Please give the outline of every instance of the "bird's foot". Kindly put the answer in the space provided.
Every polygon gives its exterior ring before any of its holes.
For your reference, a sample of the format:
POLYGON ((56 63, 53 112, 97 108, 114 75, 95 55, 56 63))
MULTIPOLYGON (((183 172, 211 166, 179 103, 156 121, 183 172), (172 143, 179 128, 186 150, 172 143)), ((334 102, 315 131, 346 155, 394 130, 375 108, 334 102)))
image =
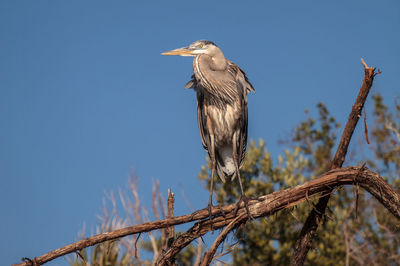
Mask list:
POLYGON ((226 215, 221 206, 219 204, 218 206, 219 210, 225 221, 226 221, 226 215))
POLYGON ((244 204, 245 210, 246 208, 247 215, 249 220, 252 220, 253 218, 250 213, 248 206, 249 198, 248 198, 244 195, 242 195, 238 202, 237 201, 236 206, 234 212, 235 217, 236 216, 241 204, 242 201, 244 204))

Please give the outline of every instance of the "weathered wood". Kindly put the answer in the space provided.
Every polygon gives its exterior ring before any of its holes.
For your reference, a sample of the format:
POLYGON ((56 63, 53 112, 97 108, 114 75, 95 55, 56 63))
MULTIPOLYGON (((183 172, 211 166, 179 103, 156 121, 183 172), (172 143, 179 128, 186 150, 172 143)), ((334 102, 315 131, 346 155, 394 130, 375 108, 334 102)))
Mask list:
POLYGON ((215 254, 218 248, 218 247, 225 239, 230 232, 232 230, 238 226, 245 221, 242 216, 245 215, 243 214, 240 216, 238 216, 226 226, 224 228, 213 243, 211 247, 208 251, 206 251, 202 259, 201 260, 200 266, 204 266, 209 265, 212 261, 215 254))
MULTIPOLYGON (((293 206, 325 191, 327 187, 336 188, 345 185, 356 184, 365 189, 381 202, 394 216, 400 219, 400 195, 380 176, 376 173, 364 167, 348 167, 329 171, 318 178, 292 188, 274 192, 249 201, 249 208, 251 215, 255 218, 268 216, 283 209, 293 206)), ((161 264, 175 256, 179 251, 195 239, 205 234, 211 230, 208 212, 208 209, 202 209, 191 214, 182 216, 175 217, 128 227, 97 235, 84 239, 49 252, 39 257, 35 258, 36 264, 42 264, 64 255, 107 241, 112 240, 129 235, 141 233, 194 221, 198 221, 190 230, 177 238, 162 258, 160 262, 161 264)), ((237 215, 234 214, 236 204, 232 204, 220 208, 214 206, 212 210, 213 216, 213 226, 215 230, 221 228, 232 222, 235 218, 240 217, 237 221, 238 224, 246 222, 248 218, 243 203, 239 209, 237 215), (225 213, 225 217, 222 216, 221 210, 225 213)), ((31 265, 30 261, 25 261, 15 265, 31 265)))
MULTIPOLYGON (((334 169, 324 174, 318 178, 292 188, 274 192, 249 202, 249 210, 252 217, 257 218, 271 215, 278 211, 298 204, 313 196, 322 194, 325 195, 327 187, 336 188, 345 185, 354 184, 358 184, 369 192, 376 198, 395 216, 400 220, 400 195, 380 176, 364 167, 349 167, 334 169)), ((163 265, 175 257, 178 252, 188 245, 191 241, 202 236, 211 230, 209 220, 206 219, 196 223, 193 227, 176 239, 170 248, 158 263, 158 265, 163 265)), ((213 229, 219 229, 229 224, 240 215, 241 218, 236 221, 236 225, 246 222, 248 218, 244 206, 241 206, 236 216, 234 214, 234 210, 235 204, 221 208, 225 213, 225 217, 219 214, 213 219, 213 229)))
MULTIPOLYGON (((374 76, 376 75, 374 67, 368 67, 362 58, 361 61, 364 67, 364 78, 359 93, 353 106, 340 141, 334 158, 331 165, 331 169, 339 168, 343 165, 352 136, 358 122, 362 114, 362 110, 373 83, 374 76)), ((303 265, 307 254, 311 246, 311 242, 314 237, 319 224, 325 212, 331 194, 331 190, 327 190, 325 197, 320 198, 314 209, 312 209, 304 224, 299 237, 295 244, 293 254, 291 260, 291 265, 303 265)))
MULTIPOLYGON (((375 68, 368 67, 362 59, 365 71, 365 75, 359 94, 353 107, 331 166, 331 171, 324 173, 321 177, 298 186, 266 195, 254 200, 249 201, 249 208, 251 216, 255 218, 266 216, 304 201, 309 197, 319 195, 320 199, 316 207, 312 210, 303 227, 300 237, 295 246, 295 250, 291 263, 295 265, 302 265, 306 255, 311 245, 311 241, 323 215, 333 189, 343 185, 352 184, 359 185, 368 191, 375 197, 395 216, 400 220, 400 195, 377 174, 363 167, 349 167, 341 169, 335 169, 341 167, 344 161, 350 141, 356 125, 361 115, 362 110, 375 76, 375 68)), ((24 258, 24 262, 15 265, 39 265, 64 255, 82 250, 87 247, 129 235, 160 229, 173 228, 174 225, 198 221, 190 230, 180 236, 174 241, 168 243, 166 252, 162 254, 157 262, 158 265, 172 264, 175 256, 192 241, 212 230, 207 209, 203 209, 188 215, 173 217, 173 197, 168 202, 170 212, 167 219, 146 223, 96 235, 65 246, 33 259, 24 258)), ((243 203, 235 215, 236 204, 221 207, 212 207, 213 228, 217 229, 227 226, 216 239, 210 250, 205 253, 202 264, 207 265, 211 262, 218 246, 225 238, 232 229, 248 220, 243 203)), ((169 230, 168 239, 173 239, 173 230, 169 230)))
MULTIPOLYGON (((400 219, 400 195, 380 176, 376 173, 364 167, 346 167, 332 170, 315 179, 298 186, 275 192, 249 201, 249 208, 251 215, 255 218, 268 216, 283 209, 293 206, 325 191, 327 187, 336 188, 345 185, 352 184, 356 184, 365 189, 381 202, 394 216, 400 219)), ((129 235, 165 228, 184 223, 188 223, 194 221, 199 221, 187 232, 178 237, 164 255, 159 263, 165 262, 172 258, 182 249, 195 239, 205 234, 211 230, 208 212, 208 209, 202 209, 191 214, 182 216, 175 217, 128 227, 97 235, 84 239, 49 252, 39 257, 35 258, 36 264, 42 264, 64 255, 107 241, 112 240, 129 235)), ((221 208, 213 207, 212 211, 213 215, 213 225, 214 229, 219 229, 229 224, 238 217, 236 224, 246 222, 248 218, 243 203, 235 216, 234 212, 236 204, 232 204, 221 208), (225 213, 225 217, 222 217, 221 210, 225 213)), ((15 265, 31 265, 30 261, 25 261, 15 265)))

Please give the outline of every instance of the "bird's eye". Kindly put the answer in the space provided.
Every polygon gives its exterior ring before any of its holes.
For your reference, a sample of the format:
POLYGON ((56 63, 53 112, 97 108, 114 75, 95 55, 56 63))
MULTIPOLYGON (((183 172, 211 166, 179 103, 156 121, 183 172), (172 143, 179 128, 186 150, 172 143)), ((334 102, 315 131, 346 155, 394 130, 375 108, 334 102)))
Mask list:
POLYGON ((198 44, 197 48, 198 47, 199 48, 203 48, 203 44, 198 44))

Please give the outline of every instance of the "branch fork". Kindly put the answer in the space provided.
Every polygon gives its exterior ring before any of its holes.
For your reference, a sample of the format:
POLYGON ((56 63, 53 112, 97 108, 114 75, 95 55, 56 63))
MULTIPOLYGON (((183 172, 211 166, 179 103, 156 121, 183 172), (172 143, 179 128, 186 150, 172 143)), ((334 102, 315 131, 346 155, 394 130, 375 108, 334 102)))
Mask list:
MULTIPOLYGON (((291 265, 303 265, 306 256, 318 226, 324 215, 330 196, 334 189, 337 189, 344 185, 352 185, 361 186, 376 198, 396 217, 400 220, 400 196, 381 176, 365 167, 365 163, 362 167, 351 167, 341 168, 343 164, 351 138, 362 111, 374 78, 381 71, 375 72, 375 67, 369 67, 362 58, 365 75, 359 93, 351 111, 330 169, 318 178, 292 188, 274 192, 248 201, 250 215, 255 218, 266 217, 284 209, 290 208, 304 201, 309 201, 309 197, 318 197, 319 201, 312 209, 304 225, 299 238, 295 245, 291 265)), ((191 214, 175 217, 173 213, 174 195, 169 192, 168 201, 168 215, 166 219, 140 224, 96 235, 59 248, 34 259, 23 258, 23 262, 15 265, 40 265, 64 255, 82 250, 84 248, 129 235, 139 234, 159 229, 166 229, 168 242, 164 243, 165 251, 158 258, 155 265, 173 265, 175 256, 195 239, 200 238, 212 230, 208 209, 197 210, 191 214), (196 222, 189 230, 174 239, 174 225, 196 222)), ((244 204, 240 204, 235 214, 236 204, 226 206, 212 208, 212 225, 214 229, 224 228, 220 233, 208 251, 204 253, 199 265, 208 265, 220 255, 214 256, 218 247, 232 230, 248 221, 248 216, 244 204)))

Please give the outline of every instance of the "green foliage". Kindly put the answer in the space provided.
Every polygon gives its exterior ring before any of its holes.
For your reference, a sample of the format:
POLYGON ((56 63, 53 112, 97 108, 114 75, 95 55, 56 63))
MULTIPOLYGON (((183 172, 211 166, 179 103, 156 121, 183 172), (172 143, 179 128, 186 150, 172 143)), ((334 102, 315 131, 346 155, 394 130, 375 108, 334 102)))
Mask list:
MULTIPOLYGON (((306 265, 400 265, 400 226, 398 220, 367 193, 355 187, 348 187, 337 190, 332 196, 325 216, 306 260, 306 265), (355 195, 358 194, 357 213, 355 195)), ((247 196, 256 197, 300 184, 318 176, 330 167, 340 125, 321 102, 317 104, 318 118, 308 117, 295 128, 293 134, 289 140, 287 149, 274 160, 263 140, 250 141, 245 161, 241 169, 243 187, 247 196)), ((239 243, 231 252, 233 265, 288 265, 294 244, 309 213, 318 199, 312 197, 308 201, 286 210, 280 211, 272 216, 251 221, 237 230, 234 234, 239 243)), ((357 156, 357 160, 366 161, 400 191, 400 105, 395 101, 394 113, 385 105, 382 97, 376 94, 373 98, 374 104, 374 121, 371 132, 370 153, 366 156, 357 156)), ((132 249, 122 247, 133 246, 132 242, 126 243, 123 237, 120 241, 108 242, 93 247, 89 255, 85 249, 81 254, 90 265, 152 265, 150 260, 137 260, 132 249)), ((235 203, 240 196, 237 180, 223 184, 218 180, 215 185, 215 197, 220 205, 235 203)), ((203 250, 198 246, 190 245, 177 256, 177 265, 193 265, 197 257, 203 250)), ((163 235, 153 236, 152 241, 144 240, 138 242, 139 252, 162 252, 163 235)), ((202 167, 198 177, 205 182, 208 190, 210 185, 210 163, 208 159, 207 166, 202 167)), ((74 266, 88 265, 80 259, 74 259, 69 262, 74 266)), ((113 212, 120 224, 127 225, 127 220, 122 220, 113 212)), ((104 227, 104 221, 101 228, 113 229, 113 225, 105 223, 110 227, 104 227)), ((135 208, 136 220, 139 215, 135 208)), ((137 196, 137 187, 133 186, 137 196)))
MULTIPOLYGON (((306 263, 310 265, 345 265, 347 260, 350 265, 376 263, 383 265, 389 265, 400 261, 399 229, 397 220, 363 191, 359 190, 358 211, 356 215, 355 210, 355 188, 348 188, 337 191, 330 199, 329 208, 322 224, 317 232, 317 237, 313 242, 313 247, 308 254, 306 263), (388 252, 385 256, 382 251, 388 252)), ((252 197, 268 194, 274 191, 295 186, 319 175, 328 169, 332 159, 338 131, 340 126, 321 102, 317 106, 319 113, 318 119, 308 118, 296 127, 290 143, 290 148, 274 162, 262 139, 257 145, 254 141, 250 142, 245 162, 241 170, 243 184, 246 195, 252 197)), ((288 265, 293 247, 305 220, 317 199, 313 199, 288 210, 281 211, 270 217, 253 221, 245 225, 236 234, 240 244, 232 251, 233 265, 288 265)), ((393 169, 399 170, 399 146, 393 145, 395 133, 388 131, 384 124, 390 121, 398 133, 398 125, 392 120, 392 116, 382 102, 382 97, 374 97, 376 122, 373 134, 378 136, 375 162, 382 161, 385 166, 391 164, 393 169)), ((228 204, 236 201, 240 196, 237 183, 228 182, 224 184, 217 182, 215 191, 218 204, 228 204)), ((210 164, 208 161, 208 168, 203 167, 198 177, 206 182, 209 189, 210 164)), ((397 114, 400 114, 398 106, 396 106, 397 114)))
POLYGON ((395 108, 396 112, 395 114, 388 112, 388 108, 383 102, 383 98, 379 95, 373 96, 374 106, 375 127, 372 132, 375 155, 378 162, 382 163, 384 167, 381 171, 392 176, 395 175, 400 176, 400 122, 400 104, 395 100, 395 108))
POLYGON ((319 117, 317 122, 312 118, 310 117, 295 128, 292 140, 292 145, 297 146, 301 149, 301 152, 305 154, 309 160, 309 171, 314 174, 318 175, 327 170, 332 160, 332 150, 334 146, 337 135, 337 129, 341 126, 336 121, 334 117, 330 116, 328 109, 321 101, 317 106, 319 113, 319 117))

